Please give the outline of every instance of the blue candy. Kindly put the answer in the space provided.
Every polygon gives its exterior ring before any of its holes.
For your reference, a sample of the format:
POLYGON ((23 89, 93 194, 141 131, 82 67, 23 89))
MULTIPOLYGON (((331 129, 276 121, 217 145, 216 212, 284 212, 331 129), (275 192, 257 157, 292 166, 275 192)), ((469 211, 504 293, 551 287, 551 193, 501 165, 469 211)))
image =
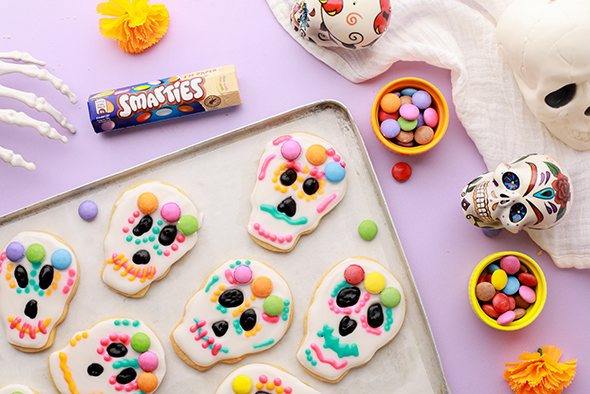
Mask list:
POLYGON ((345 178, 346 172, 345 168, 339 163, 335 162, 329 162, 324 169, 326 179, 332 183, 339 183, 345 178))
POLYGON ((65 269, 69 267, 72 261, 72 255, 68 250, 64 249, 59 249, 54 251, 51 257, 51 263, 56 269, 61 270, 65 269))
POLYGON ((512 295, 516 293, 519 289, 520 287, 520 283, 516 277, 512 276, 508 276, 507 284, 505 286, 501 291, 505 294, 508 295, 512 295))

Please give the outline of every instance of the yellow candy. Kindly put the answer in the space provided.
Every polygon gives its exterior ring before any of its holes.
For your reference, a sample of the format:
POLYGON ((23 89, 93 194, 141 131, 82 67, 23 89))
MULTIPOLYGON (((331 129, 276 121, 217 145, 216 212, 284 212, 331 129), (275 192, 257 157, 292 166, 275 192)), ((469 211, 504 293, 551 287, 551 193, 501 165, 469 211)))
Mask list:
POLYGON ((153 213, 158 207, 159 202, 156 196, 152 193, 148 192, 144 192, 138 197, 137 204, 138 207, 141 212, 147 215, 153 213))
POLYGON ((493 286, 494 286, 496 290, 501 290, 506 286, 507 282, 507 275, 505 271, 501 269, 500 269, 493 271, 491 278, 491 282, 493 286))
POLYGON ((376 272, 372 272, 365 276, 364 286, 367 291, 372 294, 379 294, 385 287, 385 278, 380 273, 376 272))
POLYGON ((252 391, 253 387, 253 383, 251 379, 247 376, 243 375, 239 375, 233 380, 232 384, 232 388, 235 394, 248 394, 252 391))

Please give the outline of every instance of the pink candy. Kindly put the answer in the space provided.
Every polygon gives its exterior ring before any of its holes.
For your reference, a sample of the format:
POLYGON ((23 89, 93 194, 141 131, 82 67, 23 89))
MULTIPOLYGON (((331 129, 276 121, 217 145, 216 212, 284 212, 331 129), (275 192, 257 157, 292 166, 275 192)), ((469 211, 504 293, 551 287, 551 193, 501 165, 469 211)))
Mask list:
POLYGON ((438 124, 439 117, 438 114, 434 108, 430 107, 426 109, 425 108, 423 115, 425 124, 433 128, 438 124))
POLYGON ((500 262, 500 267, 508 274, 514 274, 518 272, 520 268, 520 262, 517 257, 513 256, 514 255, 510 255, 502 258, 500 262))
POLYGON ((250 267, 244 265, 240 265, 235 268, 233 273, 234 279, 238 284, 245 284, 249 283, 252 279, 252 271, 250 267))
POLYGON ((420 111, 418 107, 412 104, 405 104, 400 107, 399 112, 400 116, 405 119, 408 120, 413 120, 417 119, 420 113, 420 111))
POLYGON ((157 355, 155 353, 148 351, 140 354, 138 358, 138 364, 141 369, 146 372, 151 372, 157 369, 159 362, 157 355))
POLYGON ((286 140, 281 147, 281 153, 284 158, 292 161, 298 158, 301 153, 302 149, 300 144, 297 141, 293 140, 286 140))
POLYGON ((170 223, 175 222, 180 219, 181 214, 181 210, 177 203, 172 202, 168 202, 163 205, 161 209, 160 213, 163 219, 170 223))
POLYGON ((529 303, 534 303, 536 300, 536 292, 529 287, 524 285, 519 288, 519 294, 521 298, 525 301, 529 303))

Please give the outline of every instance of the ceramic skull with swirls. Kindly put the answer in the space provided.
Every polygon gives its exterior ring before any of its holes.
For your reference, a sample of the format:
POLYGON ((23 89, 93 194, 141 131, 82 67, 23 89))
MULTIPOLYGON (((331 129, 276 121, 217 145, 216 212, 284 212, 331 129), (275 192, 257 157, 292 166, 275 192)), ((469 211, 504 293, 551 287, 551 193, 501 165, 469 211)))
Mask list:
POLYGON ((71 248, 60 239, 48 233, 32 231, 18 233, 0 253, 0 314, 9 343, 17 349, 27 352, 35 352, 43 350, 51 346, 55 336, 55 329, 66 318, 69 303, 75 294, 79 276, 78 262, 71 248))
POLYGON ((305 133, 290 133, 276 138, 268 143, 259 163, 256 181, 251 197, 252 210, 247 229, 250 235, 258 244, 273 251, 288 252, 294 247, 301 235, 311 233, 319 224, 322 218, 336 206, 346 194, 347 174, 346 164, 341 156, 328 141, 314 135, 305 133))
POLYGON ((122 393, 139 394, 152 393, 159 387, 166 373, 166 366, 164 349, 154 332, 141 321, 123 318, 109 318, 99 322, 87 330, 79 332, 73 335, 66 347, 51 354, 48 361, 50 375, 56 390, 62 394, 89 394, 96 393, 109 394, 122 393))
POLYGON ((563 219, 569 210, 572 197, 572 190, 568 174, 564 168, 555 160, 545 155, 532 154, 522 157, 508 164, 502 163, 493 172, 489 172, 478 177, 469 183, 461 193, 461 205, 468 220, 476 226, 486 228, 505 228, 515 234, 525 228, 534 229, 546 229, 555 225, 563 219))
POLYGON ((390 0, 297 0, 293 7, 291 18, 293 28, 309 41, 322 46, 352 49, 362 49, 373 45, 385 32, 389 24, 391 9, 390 0))

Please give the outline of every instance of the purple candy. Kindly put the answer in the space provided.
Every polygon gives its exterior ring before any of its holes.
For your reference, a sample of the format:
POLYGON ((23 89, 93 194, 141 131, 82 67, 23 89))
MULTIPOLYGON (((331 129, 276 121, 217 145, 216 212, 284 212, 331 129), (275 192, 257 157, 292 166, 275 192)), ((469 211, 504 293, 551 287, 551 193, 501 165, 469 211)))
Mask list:
POLYGON ((425 124, 422 112, 418 115, 416 129, 418 129, 420 127, 425 125, 425 124))
POLYGON ((84 200, 79 206, 78 211, 80 217, 84 220, 88 221, 92 220, 96 217, 98 212, 98 208, 96 204, 92 201, 88 200, 84 200))
POLYGON ((417 119, 420 113, 420 111, 417 106, 416 106, 412 104, 405 104, 400 107, 399 112, 400 116, 405 119, 411 121, 417 119))
POLYGON ((384 137, 389 138, 395 138, 400 132, 401 128, 399 124, 396 120, 392 119, 386 119, 386 120, 382 122, 380 129, 384 137))
POLYGON ((418 90, 412 97, 412 103, 420 109, 424 110, 430 106, 432 102, 432 99, 429 93, 423 90, 418 90))
POLYGON ((482 228, 482 232, 488 237, 493 238, 499 235, 500 234, 502 229, 492 229, 482 228))
POLYGON ((7 246, 6 251, 6 255, 9 260, 13 262, 17 262, 19 261, 24 257, 25 253, 25 249, 23 245, 21 243, 17 242, 12 242, 7 246))
POLYGON ((413 141, 406 143, 396 140, 395 143, 398 145, 406 147, 410 147, 414 146, 414 142, 413 141))

